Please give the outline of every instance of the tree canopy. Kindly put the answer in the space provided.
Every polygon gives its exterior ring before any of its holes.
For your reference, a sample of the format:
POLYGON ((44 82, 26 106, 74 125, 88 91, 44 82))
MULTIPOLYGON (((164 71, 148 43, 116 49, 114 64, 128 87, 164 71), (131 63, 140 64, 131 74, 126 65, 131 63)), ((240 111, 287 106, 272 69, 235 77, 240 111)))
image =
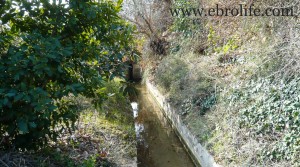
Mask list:
POLYGON ((99 103, 106 96, 103 92, 103 82, 118 76, 123 76, 125 66, 122 61, 123 57, 132 53, 133 37, 132 38, 133 27, 119 17, 118 13, 121 9, 122 1, 114 2, 107 0, 96 1, 92 0, 70 0, 66 2, 61 1, 35 0, 20 0, 6 1, 0 0, 0 7, 0 100, 0 137, 4 139, 1 145, 5 144, 19 148, 37 149, 46 144, 49 139, 55 140, 60 132, 67 128, 72 127, 78 116, 78 108, 71 102, 67 100, 66 96, 80 94, 97 99, 95 102, 99 103))

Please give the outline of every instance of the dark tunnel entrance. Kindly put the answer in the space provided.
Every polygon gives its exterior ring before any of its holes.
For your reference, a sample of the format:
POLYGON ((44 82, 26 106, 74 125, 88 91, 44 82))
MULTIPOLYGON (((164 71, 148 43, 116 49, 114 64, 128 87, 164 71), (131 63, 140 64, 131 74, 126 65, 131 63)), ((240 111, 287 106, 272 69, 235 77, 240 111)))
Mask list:
POLYGON ((134 63, 129 63, 128 70, 127 78, 129 81, 133 81, 137 82, 141 81, 142 77, 142 72, 141 68, 138 64, 134 63))

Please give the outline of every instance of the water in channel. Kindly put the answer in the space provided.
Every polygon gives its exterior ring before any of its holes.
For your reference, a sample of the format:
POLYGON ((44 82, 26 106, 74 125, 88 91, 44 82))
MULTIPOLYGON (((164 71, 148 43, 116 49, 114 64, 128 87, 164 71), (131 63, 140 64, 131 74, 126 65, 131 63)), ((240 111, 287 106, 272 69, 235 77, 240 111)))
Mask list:
POLYGON ((138 167, 195 167, 192 161, 178 137, 173 130, 167 120, 163 115, 158 105, 153 98, 149 93, 144 86, 137 86, 139 93, 137 100, 137 102, 133 102, 132 105, 135 117, 135 127, 137 135, 137 155, 138 167))

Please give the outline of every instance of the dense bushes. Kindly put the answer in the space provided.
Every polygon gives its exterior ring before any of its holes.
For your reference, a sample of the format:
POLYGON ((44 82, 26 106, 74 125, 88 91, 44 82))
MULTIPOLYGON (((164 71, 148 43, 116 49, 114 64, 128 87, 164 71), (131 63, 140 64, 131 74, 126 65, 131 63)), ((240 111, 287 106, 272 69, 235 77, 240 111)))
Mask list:
POLYGON ((183 87, 184 81, 187 75, 188 69, 188 68, 185 62, 183 62, 180 58, 172 57, 168 57, 162 61, 157 70, 157 80, 160 85, 165 89, 168 91, 173 88, 176 87, 183 89, 183 87))
POLYGON ((181 114, 184 115, 193 110, 197 110, 200 116, 202 115, 215 104, 216 98, 214 93, 213 84, 212 80, 203 75, 201 69, 191 69, 182 57, 178 57, 176 56, 170 56, 162 60, 158 67, 156 72, 156 76, 155 80, 163 89, 167 94, 170 101, 172 103, 177 107, 180 108, 181 114), (198 76, 194 76, 195 73, 198 76))
POLYGON ((116 121, 121 124, 122 123, 129 124, 133 123, 132 111, 128 97, 128 96, 132 96, 136 95, 136 91, 132 85, 125 85, 127 86, 128 90, 129 89, 133 89, 134 93, 133 94, 129 93, 126 90, 122 90, 123 86, 123 81, 120 81, 120 79, 115 79, 114 81, 110 81, 105 84, 105 88, 104 93, 108 95, 104 102, 103 103, 100 107, 100 109, 108 120, 116 121), (126 94, 126 91, 129 94, 124 95, 124 91, 126 94), (131 86, 133 88, 128 88, 128 87, 131 86))
POLYGON ((106 95, 102 90, 104 80, 123 75, 124 65, 121 60, 125 55, 131 53, 132 35, 131 37, 132 27, 118 17, 121 4, 108 1, 97 2, 71 0, 67 2, 58 1, 6 1, 5 7, 0 9, 1 22, 0 31, 0 128, 1 146, 33 149, 37 149, 46 144, 48 139, 55 140, 57 136, 63 129, 72 127, 78 116, 78 108, 70 101, 64 98, 72 94, 76 96, 80 94, 97 99, 94 103, 100 103, 106 95), (55 125, 61 124, 60 129, 55 125))

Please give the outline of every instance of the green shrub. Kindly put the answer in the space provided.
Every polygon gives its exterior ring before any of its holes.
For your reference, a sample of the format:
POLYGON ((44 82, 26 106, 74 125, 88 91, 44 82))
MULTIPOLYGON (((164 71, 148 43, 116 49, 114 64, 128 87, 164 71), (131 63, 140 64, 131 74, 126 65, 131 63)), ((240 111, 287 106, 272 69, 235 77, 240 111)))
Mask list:
MULTIPOLYGON (((132 110, 130 106, 130 102, 128 98, 128 96, 124 96, 124 91, 122 88, 124 87, 124 83, 122 80, 116 79, 112 81, 110 81, 105 83, 105 89, 103 92, 108 95, 107 97, 100 107, 102 108, 98 111, 104 112, 105 116, 108 120, 114 121, 119 123, 122 124, 122 123, 126 125, 133 123, 132 110)), ((129 85, 125 85, 126 88, 129 85)))
POLYGON ((202 22, 203 20, 200 21, 199 16, 195 17, 194 14, 193 10, 190 9, 194 8, 197 9, 199 5, 197 1, 191 1, 179 0, 175 0, 172 6, 173 14, 174 14, 173 18, 174 18, 171 28, 171 30, 175 32, 179 32, 183 33, 182 35, 186 37, 190 37, 195 33, 201 29, 204 24, 202 22), (178 14, 177 12, 178 15, 175 14, 177 13, 173 11, 176 10, 177 10, 178 14), (185 12, 185 14, 182 13, 182 10, 186 11, 185 12))
POLYGON ((175 87, 179 89, 183 89, 183 85, 188 72, 188 67, 186 63, 179 58, 170 56, 166 58, 159 64, 156 74, 157 78, 156 76, 157 81, 165 90, 170 91, 170 90, 175 88, 175 87))
POLYGON ((211 94, 210 94, 207 96, 201 101, 200 102, 199 107, 200 105, 200 114, 203 115, 211 108, 216 104, 217 98, 215 94, 213 93, 211 94))
POLYGON ((81 1, 69 0, 66 5, 56 1, 51 2, 47 1, 5 1, 5 7, 0 9, 1 23, 0 34, 0 128, 1 146, 32 149, 37 149, 45 145, 49 139, 55 140, 58 134, 64 130, 73 127, 78 117, 79 110, 74 103, 64 97, 80 94, 97 99, 94 103, 100 103, 106 95, 101 89, 104 81, 123 74, 124 65, 120 63, 125 54, 129 54, 132 42, 132 28, 117 16, 122 2, 114 3, 110 1, 104 1, 100 3, 92 1, 81 1))
POLYGON ((196 111, 200 115, 204 115, 211 107, 215 105, 216 101, 216 96, 213 87, 213 81, 202 74, 203 71, 193 71, 197 69, 190 69, 183 59, 178 57, 169 56, 160 63, 156 72, 156 80, 159 85, 168 93, 168 97, 175 107, 178 107, 179 111, 183 116, 191 111, 196 111), (193 73, 197 74, 197 76, 190 75, 193 73))

